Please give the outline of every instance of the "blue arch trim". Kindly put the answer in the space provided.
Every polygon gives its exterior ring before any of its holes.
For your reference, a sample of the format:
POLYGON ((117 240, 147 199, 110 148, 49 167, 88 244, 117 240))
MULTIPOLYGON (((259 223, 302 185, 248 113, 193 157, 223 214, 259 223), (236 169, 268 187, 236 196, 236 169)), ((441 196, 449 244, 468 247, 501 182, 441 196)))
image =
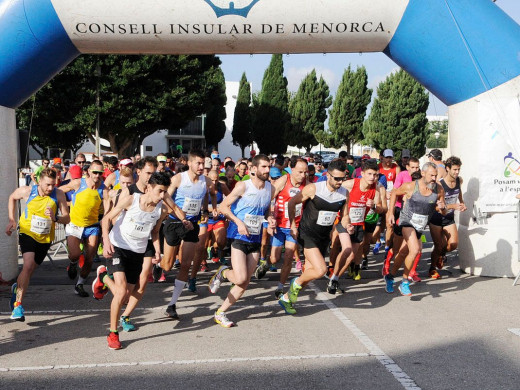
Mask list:
POLYGON ((384 52, 388 56, 420 82, 448 106, 469 99, 498 86, 520 75, 520 26, 490 0, 410 0, 396 33, 384 52), (466 45, 460 34, 465 37, 466 45))
POLYGON ((11 108, 16 108, 47 82, 80 53, 72 43, 64 29, 58 17, 50 0, 0 0, 0 105, 11 108))

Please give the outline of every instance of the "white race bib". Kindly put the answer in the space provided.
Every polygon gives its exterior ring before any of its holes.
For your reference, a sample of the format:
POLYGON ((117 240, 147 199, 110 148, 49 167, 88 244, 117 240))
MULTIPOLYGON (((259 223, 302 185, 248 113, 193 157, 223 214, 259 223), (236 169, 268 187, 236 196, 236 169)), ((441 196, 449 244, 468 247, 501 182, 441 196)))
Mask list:
POLYGON ((359 223, 364 222, 365 216, 365 207, 351 207, 349 210, 350 223, 359 223))
POLYGON ((123 227, 122 231, 128 238, 139 240, 148 239, 153 226, 149 223, 144 222, 131 219, 128 221, 121 225, 123 227))
POLYGON ((261 232, 262 222, 265 216, 261 215, 256 215, 246 214, 245 217, 244 222, 248 230, 251 235, 259 235, 261 232))
POLYGON ((45 218, 34 215, 33 214, 31 221, 31 227, 30 231, 34 233, 42 235, 46 235, 50 234, 52 225, 52 220, 49 218, 45 218))
POLYGON ((391 181, 387 181, 387 191, 390 192, 392 191, 394 187, 394 183, 391 181))
POLYGON ((413 227, 418 231, 424 231, 428 222, 428 217, 427 215, 423 215, 417 214, 414 213, 410 221, 413 227))
MULTIPOLYGON (((295 208, 295 217, 300 217, 302 212, 302 204, 297 204, 295 208)), ((289 218, 288 211, 288 202, 286 202, 284 206, 285 212, 285 218, 287 219, 289 218)))
POLYGON ((82 227, 77 226, 72 223, 67 224, 65 230, 67 236, 73 236, 79 239, 82 239, 84 228, 82 227))
POLYGON ((316 223, 321 226, 332 226, 334 223, 337 213, 338 212, 329 211, 325 211, 321 210, 320 212, 319 210, 318 218, 316 223))
POLYGON ((197 216, 200 212, 201 210, 202 200, 200 199, 185 198, 184 203, 182 210, 189 216, 197 216))

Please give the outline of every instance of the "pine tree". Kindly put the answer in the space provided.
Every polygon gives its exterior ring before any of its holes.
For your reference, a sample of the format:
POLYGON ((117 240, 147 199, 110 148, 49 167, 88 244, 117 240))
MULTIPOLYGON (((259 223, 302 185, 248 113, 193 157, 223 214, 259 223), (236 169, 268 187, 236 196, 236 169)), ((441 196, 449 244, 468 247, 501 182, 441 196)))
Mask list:
POLYGON ((224 138, 226 130, 226 126, 224 122, 226 118, 226 110, 225 108, 227 100, 226 93, 226 87, 224 74, 221 68, 219 67, 213 76, 215 85, 215 92, 211 104, 208 109, 206 115, 205 134, 206 144, 209 146, 217 146, 220 141, 224 138))
POLYGON ((234 145, 240 146, 242 154, 244 158, 244 150, 248 145, 252 143, 252 130, 251 105, 251 89, 245 73, 244 72, 240 81, 236 107, 235 108, 232 135, 234 145))
POLYGON ((329 122, 328 147, 340 148, 345 144, 350 155, 350 145, 360 141, 363 137, 362 129, 368 105, 370 102, 373 90, 367 87, 368 83, 368 79, 365 67, 361 67, 353 71, 349 65, 343 75, 342 80, 338 88, 332 108, 330 112, 329 122))
POLYGON ((378 150, 389 148, 394 150, 396 158, 400 158, 400 150, 409 149, 414 157, 420 158, 424 153, 427 136, 427 123, 426 113, 429 103, 428 93, 425 88, 403 70, 399 71, 388 76, 386 80, 380 83, 377 89, 377 95, 370 114, 365 124, 363 131, 366 138, 366 142, 371 144, 378 150))
POLYGON ((287 138, 289 144, 297 146, 299 148, 305 148, 307 152, 310 152, 311 148, 318 144, 316 134, 324 129, 324 123, 327 117, 327 108, 332 104, 332 98, 329 93, 329 87, 321 76, 318 82, 315 70, 312 70, 302 81, 297 92, 291 100, 289 104, 290 121, 290 131, 287 138))
POLYGON ((289 123, 288 108, 288 103, 287 80, 283 75, 284 70, 283 65, 282 54, 274 54, 268 68, 266 69, 262 83, 262 89, 259 95, 258 104, 254 110, 254 115, 253 138, 257 143, 261 153, 267 154, 276 153, 285 153, 287 148, 286 134, 286 130, 289 123))

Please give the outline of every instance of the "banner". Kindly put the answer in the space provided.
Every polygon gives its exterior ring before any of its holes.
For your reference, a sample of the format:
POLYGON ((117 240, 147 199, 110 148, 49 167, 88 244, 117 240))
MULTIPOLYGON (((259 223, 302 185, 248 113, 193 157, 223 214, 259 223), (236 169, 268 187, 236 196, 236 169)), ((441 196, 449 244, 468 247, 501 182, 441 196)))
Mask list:
POLYGON ((516 100, 484 97, 479 103, 478 109, 479 115, 480 150, 476 158, 479 162, 479 205, 482 212, 515 212, 518 202, 516 195, 520 193, 520 103, 516 100))

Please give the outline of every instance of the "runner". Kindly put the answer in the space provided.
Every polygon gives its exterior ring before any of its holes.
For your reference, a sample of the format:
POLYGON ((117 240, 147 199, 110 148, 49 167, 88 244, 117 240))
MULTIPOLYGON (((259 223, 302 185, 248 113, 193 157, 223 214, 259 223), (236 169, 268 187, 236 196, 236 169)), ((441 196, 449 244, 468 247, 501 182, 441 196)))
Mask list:
POLYGON ((327 270, 324 257, 330 241, 330 234, 338 211, 343 210, 341 223, 347 230, 349 234, 354 233, 354 228, 350 223, 349 215, 346 211, 348 199, 348 191, 341 186, 346 179, 347 168, 345 162, 337 158, 328 165, 327 180, 315 184, 311 183, 304 187, 302 191, 289 200, 288 209, 289 220, 291 224, 291 235, 304 247, 305 269, 301 275, 291 281, 289 291, 281 296, 278 301, 288 315, 297 313, 293 306, 297 300, 300 290, 309 283, 324 276, 327 270), (296 206, 306 201, 299 227, 296 226, 296 206))
POLYGON ((267 217, 270 227, 274 229, 275 221, 270 212, 270 206, 274 193, 274 189, 269 182, 269 157, 259 154, 253 158, 253 166, 251 172, 251 180, 237 183, 234 190, 224 200, 221 204, 220 209, 225 216, 230 220, 228 231, 228 238, 233 239, 231 253, 232 270, 227 266, 221 266, 210 280, 209 287, 210 292, 216 294, 223 280, 229 280, 233 285, 224 302, 214 314, 215 322, 226 328, 236 325, 227 318, 226 312, 244 293, 256 268, 258 262, 262 233, 262 220, 267 217))
POLYGON ((105 186, 109 189, 112 189, 117 190, 121 189, 120 181, 121 171, 124 167, 128 167, 130 170, 133 166, 133 162, 130 158, 126 158, 119 161, 119 168, 118 168, 110 174, 107 177, 104 182, 105 186))
POLYGON ((67 224, 70 219, 65 194, 59 189, 55 188, 56 178, 56 172, 51 168, 45 168, 40 172, 38 185, 24 186, 17 189, 10 195, 8 203, 8 212, 9 222, 6 228, 6 235, 11 236, 16 227, 15 214, 17 202, 23 199, 26 206, 20 217, 19 224, 19 244, 23 259, 23 266, 16 283, 13 284, 11 289, 12 295, 10 302, 10 308, 12 313, 10 318, 17 321, 25 321, 24 309, 22 305, 23 297, 27 291, 32 274, 45 258, 54 238, 55 223, 67 224), (58 209, 61 215, 58 217, 58 209))
POLYGON ((160 261, 160 249, 159 232, 162 221, 168 214, 166 206, 163 206, 163 200, 170 184, 170 176, 164 173, 154 173, 148 181, 146 193, 142 194, 136 192, 132 195, 120 199, 117 205, 102 219, 103 239, 103 256, 107 259, 108 267, 100 266, 97 270, 97 276, 92 285, 93 294, 95 299, 102 299, 109 289, 113 295, 110 313, 110 330, 107 339, 109 349, 121 349, 118 331, 118 319, 126 332, 125 324, 129 318, 123 315, 119 320, 121 308, 129 292, 133 293, 139 281, 139 276, 142 270, 143 260, 151 233, 155 253, 154 258, 155 263, 160 261))
POLYGON ((42 165, 37 168, 30 176, 32 181, 36 184, 38 184, 41 173, 44 169, 49 168, 50 160, 46 158, 45 158, 43 159, 42 160, 42 165))
POLYGON ((428 153, 427 157, 428 157, 430 162, 434 163, 437 167, 438 171, 438 181, 446 175, 446 168, 442 161, 442 151, 438 149, 433 149, 428 153))
POLYGON ((421 172, 422 178, 413 182, 404 184, 393 192, 391 197, 389 209, 389 217, 388 221, 391 226, 395 225, 395 217, 394 217, 396 198, 402 195, 405 203, 401 211, 398 226, 402 229, 395 231, 396 235, 402 235, 404 240, 403 245, 407 245, 408 251, 405 257, 401 251, 396 257, 390 273, 384 276, 387 293, 393 293, 394 289, 394 278, 404 260, 404 267, 403 278, 399 288, 402 295, 411 296, 410 283, 408 277, 415 258, 422 250, 422 246, 421 237, 423 232, 436 209, 444 216, 447 210, 444 200, 444 191, 441 185, 436 182, 437 176, 437 168, 435 164, 429 162, 423 165, 421 172))
POLYGON ((218 216, 214 218, 212 212, 208 221, 208 238, 206 247, 211 246, 210 253, 212 253, 213 245, 208 245, 214 242, 217 247, 217 254, 211 257, 214 262, 218 262, 225 263, 224 249, 226 246, 227 241, 226 232, 226 220, 224 215, 220 211, 218 207, 222 202, 225 196, 228 196, 230 192, 226 184, 219 180, 219 174, 217 170, 212 170, 209 174, 209 178, 213 183, 217 192, 217 206, 218 216))
MULTIPOLYGON (((283 176, 274 182, 275 194, 275 208, 274 213, 276 220, 276 228, 271 243, 272 246, 270 260, 271 265, 276 265, 281 256, 284 245, 285 249, 283 264, 281 269, 280 278, 275 294, 277 300, 283 292, 283 288, 290 274, 293 258, 298 245, 295 239, 291 235, 289 218, 287 205, 290 199, 302 191, 306 184, 307 162, 301 158, 292 160, 290 165, 291 173, 283 176)), ((260 280, 269 269, 269 265, 266 260, 261 260, 259 265, 255 271, 255 277, 260 280)), ((298 226, 301 218, 302 208, 302 204, 296 206, 295 224, 298 226)))
POLYGON ((67 244, 70 263, 67 268, 67 272, 70 279, 75 280, 78 274, 77 270, 78 262, 81 258, 83 264, 79 263, 80 273, 75 286, 75 293, 81 297, 88 297, 89 295, 84 289, 84 284, 91 270, 94 257, 97 251, 100 232, 99 216, 101 215, 102 205, 103 199, 108 200, 108 191, 104 185, 102 178, 103 172, 103 166, 102 162, 98 160, 94 160, 91 164, 88 170, 88 177, 72 181, 68 184, 61 187, 62 191, 66 192, 74 190, 70 206, 70 223, 66 226, 67 244), (83 254, 80 246, 83 242, 84 247, 83 254))
MULTIPOLYGON (((183 237, 180 249, 181 265, 175 281, 175 285, 170 302, 164 314, 173 319, 179 319, 176 310, 176 304, 188 280, 193 292, 196 284, 196 276, 205 252, 204 247, 207 229, 200 229, 199 222, 204 224, 208 218, 208 194, 211 195, 215 218, 217 214, 217 207, 215 187, 210 179, 203 175, 205 157, 203 151, 191 150, 188 156, 188 162, 189 170, 174 176, 168 192, 173 197, 174 201, 186 214, 186 220, 192 224, 193 228, 183 237), (190 279, 188 276, 192 262, 193 266, 190 279)), ((171 267, 174 259, 175 248, 178 244, 176 229, 183 220, 176 215, 171 215, 165 221, 163 232, 165 237, 164 250, 164 263, 171 267)))
POLYGON ((119 172, 117 180, 117 189, 115 185, 114 188, 108 192, 108 207, 105 211, 105 214, 108 214, 113 207, 117 202, 121 194, 122 190, 134 184, 134 175, 132 169, 124 166, 116 172, 119 172))
POLYGON ((452 156, 445 161, 447 175, 442 178, 439 181, 443 188, 445 193, 445 199, 447 210, 447 214, 445 215, 435 212, 430 222, 430 232, 435 245, 431 255, 431 264, 429 274, 432 278, 437 279, 441 277, 436 268, 442 269, 446 260, 446 253, 455 250, 458 246, 458 233, 454 218, 456 210, 463 212, 467 210, 463 198, 461 188, 463 181, 459 175, 462 163, 459 158, 452 156))

